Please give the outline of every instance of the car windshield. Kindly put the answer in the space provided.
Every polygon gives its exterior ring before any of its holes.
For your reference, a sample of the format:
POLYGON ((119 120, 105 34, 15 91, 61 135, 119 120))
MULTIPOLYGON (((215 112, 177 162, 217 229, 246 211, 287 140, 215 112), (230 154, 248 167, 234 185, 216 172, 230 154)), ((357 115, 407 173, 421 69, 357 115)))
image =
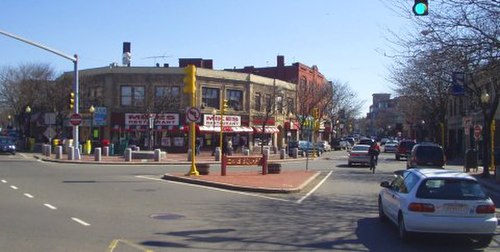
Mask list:
POLYGON ((483 200, 488 198, 478 182, 469 179, 431 178, 433 179, 428 179, 423 182, 418 189, 416 196, 417 198, 432 199, 466 200, 483 200))
POLYGON ((6 138, 0 138, 0 143, 3 144, 12 144, 12 141, 10 139, 6 138))

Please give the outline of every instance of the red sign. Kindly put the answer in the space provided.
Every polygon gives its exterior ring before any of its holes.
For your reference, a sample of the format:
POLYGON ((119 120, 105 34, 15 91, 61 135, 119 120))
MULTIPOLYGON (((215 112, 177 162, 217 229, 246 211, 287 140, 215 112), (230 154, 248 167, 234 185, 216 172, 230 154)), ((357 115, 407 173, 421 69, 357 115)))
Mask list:
POLYGON ((75 113, 70 116, 70 123, 75 126, 77 126, 81 124, 82 120, 82 116, 79 114, 75 113))

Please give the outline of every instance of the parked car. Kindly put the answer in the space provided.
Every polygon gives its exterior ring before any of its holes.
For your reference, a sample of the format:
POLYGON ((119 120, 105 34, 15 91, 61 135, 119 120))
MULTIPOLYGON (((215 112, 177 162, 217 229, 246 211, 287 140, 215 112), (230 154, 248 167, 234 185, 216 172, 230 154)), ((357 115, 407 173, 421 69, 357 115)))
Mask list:
POLYGON ((395 172, 396 177, 391 181, 385 181, 379 184, 383 187, 378 196, 379 217, 382 222, 388 220, 399 228, 399 238, 404 241, 411 239, 412 233, 434 233, 453 234, 462 236, 466 235, 473 239, 481 247, 487 247, 494 236, 498 221, 496 216, 494 202, 487 195, 474 177, 462 172, 439 169, 411 169, 395 172))
POLYGON ((411 153, 407 159, 407 169, 414 167, 441 168, 445 165, 446 159, 445 154, 443 149, 440 145, 433 143, 421 143, 415 145, 412 149, 411 153))
POLYGON ((332 140, 331 149, 334 150, 340 150, 344 149, 344 150, 348 149, 351 145, 346 138, 336 138, 332 140))
POLYGON ((15 155, 16 153, 16 147, 15 143, 11 137, 4 136, 0 136, 0 153, 11 153, 9 154, 15 155))
POLYGON ((402 140, 399 144, 396 151, 395 156, 396 160, 400 160, 403 157, 407 159, 414 145, 416 144, 415 141, 411 140, 402 140))
POLYGON ((316 147, 317 147, 323 150, 324 151, 330 151, 332 150, 331 145, 327 142, 329 141, 319 141, 316 143, 316 147))
POLYGON ((323 149, 317 147, 313 145, 314 144, 308 141, 301 140, 299 141, 293 141, 289 143, 289 156, 293 156, 293 152, 295 148, 298 148, 298 155, 301 156, 305 156, 314 151, 319 155, 320 155, 324 152, 323 149))
POLYGON ((353 146, 348 155, 348 166, 352 166, 352 164, 357 163, 362 165, 364 164, 369 165, 370 163, 370 157, 368 151, 370 147, 369 145, 365 145, 360 144, 353 146))
POLYGON ((395 153, 397 151, 398 143, 399 145, 398 141, 394 140, 390 140, 386 142, 384 146, 384 152, 387 153, 395 153))

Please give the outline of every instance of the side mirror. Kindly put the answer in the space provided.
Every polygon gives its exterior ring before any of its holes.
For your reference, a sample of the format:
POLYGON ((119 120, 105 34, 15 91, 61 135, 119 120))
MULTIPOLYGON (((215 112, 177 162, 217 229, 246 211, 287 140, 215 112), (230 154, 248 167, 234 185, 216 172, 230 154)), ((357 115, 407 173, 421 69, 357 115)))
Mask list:
POLYGON ((386 188, 390 188, 390 183, 388 181, 384 181, 380 183, 380 186, 386 188))

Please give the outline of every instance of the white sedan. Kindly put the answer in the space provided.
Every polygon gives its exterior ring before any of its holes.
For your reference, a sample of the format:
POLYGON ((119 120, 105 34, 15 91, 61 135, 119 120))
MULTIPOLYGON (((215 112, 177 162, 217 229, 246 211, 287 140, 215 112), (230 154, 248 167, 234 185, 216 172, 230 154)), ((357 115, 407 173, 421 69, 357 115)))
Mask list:
POLYGON ((382 221, 389 220, 398 226, 400 238, 404 241, 408 241, 413 232, 428 233, 457 234, 470 236, 481 247, 488 246, 494 235, 498 222, 493 201, 488 197, 474 177, 462 172, 439 169, 411 169, 395 172, 395 179, 391 182, 385 181, 381 183, 382 189, 379 194, 378 200, 379 216, 382 221))
POLYGON ((353 163, 356 163, 369 165, 370 163, 370 157, 368 151, 371 147, 368 145, 362 145, 361 144, 353 146, 351 150, 349 150, 348 157, 348 166, 352 166, 353 163))

